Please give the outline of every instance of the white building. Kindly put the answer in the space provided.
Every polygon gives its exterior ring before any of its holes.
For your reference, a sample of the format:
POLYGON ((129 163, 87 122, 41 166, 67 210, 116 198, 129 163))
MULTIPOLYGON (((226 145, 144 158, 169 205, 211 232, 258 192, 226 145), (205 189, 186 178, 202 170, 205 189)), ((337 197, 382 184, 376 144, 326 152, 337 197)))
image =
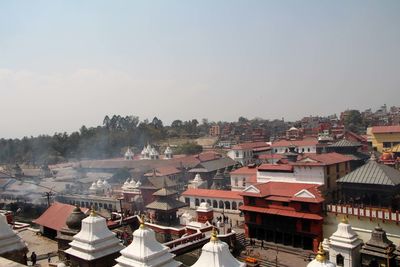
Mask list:
POLYGON ((127 247, 121 251, 121 256, 116 259, 117 263, 114 267, 150 267, 154 266, 161 267, 176 267, 181 266, 181 263, 174 260, 174 255, 168 252, 170 248, 158 242, 155 238, 155 233, 152 229, 148 228, 142 223, 139 228, 133 234, 133 240, 131 244, 127 247))
POLYGON ((254 154, 259 150, 265 150, 265 151, 269 149, 269 145, 267 143, 263 142, 254 142, 250 143, 244 143, 233 146, 231 150, 228 151, 227 156, 232 159, 238 162, 242 165, 245 166, 249 164, 254 163, 254 154))
POLYGON ((337 266, 350 267, 358 267, 360 260, 360 250, 363 242, 358 236, 356 232, 354 231, 346 218, 344 218, 338 225, 337 231, 330 237, 329 242, 329 258, 331 262, 336 262, 337 266))
POLYGON ((134 156, 134 154, 132 150, 128 147, 128 148, 124 155, 125 160, 133 160, 134 156))
POLYGON ((164 159, 171 159, 173 158, 173 154, 172 150, 168 145, 164 152, 164 159))
POLYGON ((152 146, 149 143, 146 147, 145 145, 141 153, 141 157, 139 157, 143 160, 150 160, 159 159, 159 154, 157 150, 152 146))
POLYGON ((246 166, 241 168, 240 168, 230 172, 231 186, 231 190, 234 191, 242 191, 248 186, 257 183, 257 170, 256 166, 246 166))
POLYGON ((71 247, 64 252, 70 256, 71 260, 79 263, 86 262, 93 262, 97 260, 105 258, 118 252, 124 248, 120 243, 119 239, 115 235, 114 233, 109 230, 106 224, 106 219, 97 215, 93 210, 88 217, 82 220, 82 224, 81 231, 77 234, 73 236, 73 241, 69 243, 71 247))
POLYGON ((214 228, 211 234, 210 242, 203 246, 201 254, 199 258, 191 267, 244 267, 247 265, 244 263, 239 261, 233 257, 229 250, 229 246, 224 242, 220 241, 217 236, 216 230, 214 228))
POLYGON ((280 140, 276 141, 271 144, 272 153, 279 154, 283 154, 289 152, 289 147, 294 146, 296 147, 295 151, 299 153, 315 153, 317 152, 317 148, 318 140, 315 138, 308 138, 310 139, 294 140, 280 140))
POLYGON ((105 180, 101 179, 100 178, 97 182, 93 182, 89 189, 90 194, 95 195, 100 195, 107 196, 111 194, 112 188, 110 184, 105 180))

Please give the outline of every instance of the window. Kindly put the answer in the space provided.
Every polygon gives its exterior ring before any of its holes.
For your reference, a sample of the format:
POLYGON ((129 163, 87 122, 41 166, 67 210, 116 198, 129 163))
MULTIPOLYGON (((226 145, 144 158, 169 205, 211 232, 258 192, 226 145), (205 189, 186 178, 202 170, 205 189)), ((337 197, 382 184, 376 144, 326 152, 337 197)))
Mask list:
POLYGON ((311 226, 310 221, 306 220, 302 221, 302 231, 306 232, 310 232, 311 226))
POLYGON ((339 164, 336 164, 336 172, 339 172, 339 164))
POLYGON ((240 157, 239 156, 239 152, 237 151, 234 153, 236 154, 236 158, 240 157))
POLYGON ((386 148, 391 148, 391 142, 383 142, 383 147, 386 148))
POLYGON ((196 197, 195 202, 195 206, 199 206, 200 204, 199 198, 198 200, 196 197))
POLYGON ((230 207, 230 202, 229 201, 225 201, 225 209, 228 209, 229 211, 230 207))
POLYGON ((218 208, 218 202, 215 200, 213 200, 213 208, 218 208))
POLYGON ((310 152, 310 148, 307 148, 307 151, 310 152))
POLYGON ((232 210, 237 210, 237 206, 236 202, 232 202, 232 210))
POLYGON ((279 152, 278 151, 278 149, 275 149, 275 153, 279 152))
POLYGON ((255 198, 250 197, 249 199, 248 197, 248 205, 255 206, 256 202, 255 203, 255 198))
POLYGON ((302 148, 302 152, 305 152, 305 150, 306 149, 302 148))
POLYGON ((309 211, 309 205, 306 203, 301 203, 301 211, 309 211))
POLYGON ((223 201, 219 201, 219 208, 222 209, 224 208, 224 205, 223 201))
POLYGON ((282 202, 282 206, 287 207, 289 206, 289 203, 287 202, 282 202))
POLYGON ((339 253, 336 257, 336 265, 339 266, 344 266, 344 257, 340 254, 339 253))
POLYGON ((185 198, 185 202, 186 204, 190 204, 190 198, 186 197, 185 198))
POLYGON ((243 187, 246 187, 246 179, 244 177, 242 180, 243 187))
POLYGON ((327 169, 327 175, 331 174, 330 173, 330 166, 328 166, 327 169))
POLYGON ((236 176, 235 180, 235 184, 234 182, 235 186, 238 186, 238 178, 236 176))

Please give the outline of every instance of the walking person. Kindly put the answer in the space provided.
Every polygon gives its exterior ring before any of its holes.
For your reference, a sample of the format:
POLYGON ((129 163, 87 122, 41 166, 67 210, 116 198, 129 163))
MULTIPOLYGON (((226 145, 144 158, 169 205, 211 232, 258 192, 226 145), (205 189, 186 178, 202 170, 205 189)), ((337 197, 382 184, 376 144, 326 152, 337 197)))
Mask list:
POLYGON ((32 266, 35 266, 36 265, 37 257, 36 253, 34 252, 32 252, 31 256, 30 259, 31 257, 32 266))
POLYGON ((52 262, 51 261, 51 253, 48 253, 47 256, 48 263, 52 262))

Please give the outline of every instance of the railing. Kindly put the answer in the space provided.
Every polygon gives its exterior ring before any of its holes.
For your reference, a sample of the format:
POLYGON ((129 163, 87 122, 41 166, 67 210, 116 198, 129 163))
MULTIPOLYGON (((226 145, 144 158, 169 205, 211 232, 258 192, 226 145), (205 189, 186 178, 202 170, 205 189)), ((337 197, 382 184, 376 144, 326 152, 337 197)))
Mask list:
POLYGON ((371 219, 379 219, 383 221, 390 221, 398 223, 400 222, 400 216, 399 211, 393 211, 389 209, 382 208, 366 207, 356 207, 349 205, 343 205, 327 204, 327 211, 332 213, 350 215, 357 216, 358 218, 362 217, 371 219))
POLYGON ((206 237, 204 233, 197 233, 188 236, 182 237, 178 239, 169 242, 163 243, 171 249, 180 245, 193 242, 194 241, 201 240, 206 237))

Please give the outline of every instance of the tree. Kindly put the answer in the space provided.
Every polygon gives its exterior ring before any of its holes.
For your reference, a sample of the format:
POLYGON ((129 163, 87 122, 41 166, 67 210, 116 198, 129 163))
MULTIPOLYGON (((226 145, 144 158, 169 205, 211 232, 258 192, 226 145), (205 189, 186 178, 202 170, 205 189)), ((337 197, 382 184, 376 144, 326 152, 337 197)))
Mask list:
POLYGON ((350 110, 345 112, 347 113, 346 115, 343 122, 346 129, 354 132, 359 133, 362 128, 363 130, 364 126, 362 118, 360 111, 356 110, 350 110))

